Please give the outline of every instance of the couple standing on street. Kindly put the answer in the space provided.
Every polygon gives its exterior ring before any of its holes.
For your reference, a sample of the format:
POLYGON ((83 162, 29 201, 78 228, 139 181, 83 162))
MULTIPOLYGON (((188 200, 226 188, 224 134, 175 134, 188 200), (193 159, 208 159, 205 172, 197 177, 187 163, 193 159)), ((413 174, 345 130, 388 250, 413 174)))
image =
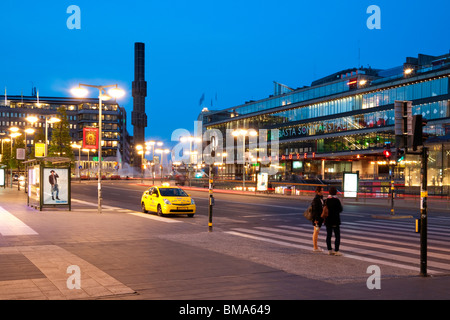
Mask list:
POLYGON ((316 195, 312 202, 312 213, 313 217, 312 222, 314 227, 313 238, 313 252, 323 252, 317 245, 319 231, 323 223, 325 224, 327 233, 326 242, 329 254, 338 256, 342 255, 339 250, 340 242, 340 226, 341 222, 340 217, 340 213, 343 209, 340 200, 336 197, 337 189, 334 187, 330 187, 329 192, 329 196, 324 201, 323 196, 323 190, 321 186, 316 187, 316 195), (323 208, 326 206, 328 210, 328 215, 326 218, 322 218, 323 208), (335 249, 333 252, 331 242, 333 231, 335 236, 335 249))

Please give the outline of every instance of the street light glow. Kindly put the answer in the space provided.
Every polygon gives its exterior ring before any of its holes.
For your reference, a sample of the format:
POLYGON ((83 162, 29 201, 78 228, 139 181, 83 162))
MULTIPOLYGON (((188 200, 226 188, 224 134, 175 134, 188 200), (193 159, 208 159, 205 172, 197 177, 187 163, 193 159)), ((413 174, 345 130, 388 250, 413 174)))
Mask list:
POLYGON ((125 91, 117 87, 113 88, 111 88, 108 92, 110 96, 116 99, 121 98, 125 95, 125 91))
POLYGON ((32 124, 38 121, 39 120, 38 117, 34 116, 27 116, 29 117, 25 118, 25 120, 32 124))
POLYGON ((47 122, 50 123, 56 123, 61 122, 61 119, 60 119, 56 117, 52 117, 48 119, 47 122))
POLYGON ((86 88, 82 88, 81 86, 73 88, 70 90, 73 96, 80 98, 86 97, 87 96, 89 92, 86 88))

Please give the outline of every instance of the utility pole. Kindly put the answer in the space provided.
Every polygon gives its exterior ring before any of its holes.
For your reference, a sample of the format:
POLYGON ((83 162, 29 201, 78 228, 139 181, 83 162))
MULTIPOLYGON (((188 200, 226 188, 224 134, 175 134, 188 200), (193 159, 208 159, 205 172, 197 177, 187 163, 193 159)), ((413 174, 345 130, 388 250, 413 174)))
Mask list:
MULTIPOLYGON (((213 224, 212 226, 213 207, 214 203, 213 190, 213 185, 214 181, 213 176, 213 160, 211 160, 211 162, 209 166, 209 201, 208 222, 208 231, 212 233, 213 224)), ((212 150, 211 153, 211 159, 215 159, 215 136, 212 136, 211 139, 212 150)))
POLYGON ((427 199, 428 195, 427 188, 427 172, 428 152, 428 148, 423 146, 422 150, 421 173, 421 177, 420 206, 420 275, 426 277, 427 275, 427 199))
POLYGON ((397 160, 402 159, 405 154, 411 154, 420 155, 421 159, 421 178, 420 201, 420 275, 426 277, 427 273, 427 200, 428 196, 427 185, 428 181, 427 177, 428 163, 428 148, 423 144, 429 135, 422 130, 427 124, 427 120, 420 115, 412 115, 412 101, 395 101, 394 107, 395 111, 395 130, 397 153, 397 160), (420 146, 422 151, 416 152, 420 146), (400 151, 403 147, 405 151, 400 151))

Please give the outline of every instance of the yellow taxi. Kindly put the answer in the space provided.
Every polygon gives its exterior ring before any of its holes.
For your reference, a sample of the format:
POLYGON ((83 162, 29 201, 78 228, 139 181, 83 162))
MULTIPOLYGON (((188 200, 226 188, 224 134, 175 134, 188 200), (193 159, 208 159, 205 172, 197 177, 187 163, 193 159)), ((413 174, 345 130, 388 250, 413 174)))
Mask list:
POLYGON ((193 217, 196 211, 196 206, 194 201, 182 188, 164 185, 162 186, 153 186, 147 189, 143 194, 141 198, 141 204, 142 212, 146 213, 150 211, 156 213, 161 216, 168 214, 186 214, 190 217, 193 217))

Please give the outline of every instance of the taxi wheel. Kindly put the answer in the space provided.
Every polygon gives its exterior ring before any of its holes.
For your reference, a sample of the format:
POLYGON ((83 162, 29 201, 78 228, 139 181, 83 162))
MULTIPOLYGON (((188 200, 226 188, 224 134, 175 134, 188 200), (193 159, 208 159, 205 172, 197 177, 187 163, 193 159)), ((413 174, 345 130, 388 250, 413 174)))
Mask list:
POLYGON ((194 217, 194 214, 187 214, 187 216, 191 218, 194 217))
POLYGON ((162 213, 162 209, 160 205, 158 205, 157 210, 157 215, 162 217, 165 215, 162 213))
POLYGON ((147 213, 149 211, 146 210, 144 202, 141 203, 141 208, 143 213, 147 213))

